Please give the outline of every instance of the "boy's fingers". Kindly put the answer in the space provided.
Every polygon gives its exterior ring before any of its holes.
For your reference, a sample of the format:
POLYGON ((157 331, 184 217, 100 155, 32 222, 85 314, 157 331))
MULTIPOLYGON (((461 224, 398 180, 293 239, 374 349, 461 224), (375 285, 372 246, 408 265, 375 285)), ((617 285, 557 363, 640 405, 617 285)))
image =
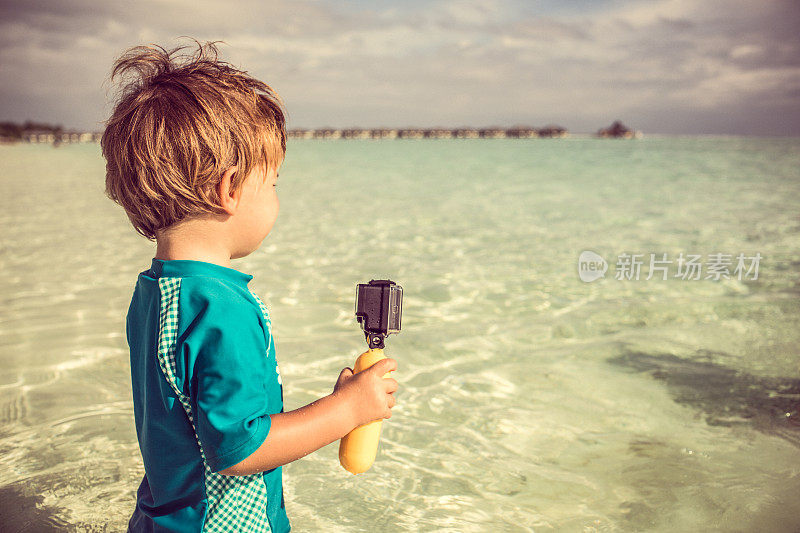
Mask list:
POLYGON ((382 375, 388 372, 393 371, 397 369, 397 361, 391 358, 386 358, 377 362, 373 367, 378 374, 382 375))
POLYGON ((390 378, 384 378, 384 380, 386 387, 386 392, 390 394, 391 394, 397 391, 399 386, 398 382, 394 379, 390 378))

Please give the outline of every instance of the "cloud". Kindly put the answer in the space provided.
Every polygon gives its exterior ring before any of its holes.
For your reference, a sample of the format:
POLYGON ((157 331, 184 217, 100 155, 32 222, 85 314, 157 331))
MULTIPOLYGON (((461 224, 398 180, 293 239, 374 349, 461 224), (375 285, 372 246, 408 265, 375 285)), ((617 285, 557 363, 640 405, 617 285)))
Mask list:
MULTIPOLYGON (((64 124, 84 127, 99 124, 110 109, 103 85, 115 57, 129 46, 151 42, 175 47, 177 35, 190 35, 203 40, 224 39, 223 58, 266 80, 282 94, 289 108, 292 126, 353 125, 477 125, 558 122, 575 131, 592 131, 618 117, 644 131, 708 132, 696 113, 731 115, 723 128, 743 128, 739 133, 800 133, 800 98, 796 89, 800 66, 800 44, 796 30, 800 9, 793 1, 673 0, 595 3, 592 12, 565 11, 561 3, 439 1, 419 3, 354 3, 250 0, 232 3, 149 0, 135 3, 38 0, 16 4, 0 3, 1 113, 12 119, 53 119, 36 112, 56 113, 64 124), (770 129, 775 117, 783 117, 782 127, 770 129), (795 126, 787 126, 786 116, 796 116, 795 126)), ((719 128, 720 122, 711 120, 708 127, 719 128)))

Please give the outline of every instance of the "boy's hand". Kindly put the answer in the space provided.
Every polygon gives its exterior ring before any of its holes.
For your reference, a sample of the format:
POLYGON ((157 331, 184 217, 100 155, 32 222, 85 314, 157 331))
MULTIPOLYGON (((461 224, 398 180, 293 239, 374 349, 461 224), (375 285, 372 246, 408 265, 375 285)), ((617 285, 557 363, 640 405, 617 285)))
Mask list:
POLYGON ((386 358, 379 361, 372 366, 357 374, 353 375, 352 369, 348 367, 342 370, 335 385, 333 394, 344 398, 353 414, 355 427, 377 420, 391 417, 391 409, 395 404, 394 392, 398 389, 398 382, 391 378, 382 378, 384 374, 396 370, 398 362, 391 358, 386 358))

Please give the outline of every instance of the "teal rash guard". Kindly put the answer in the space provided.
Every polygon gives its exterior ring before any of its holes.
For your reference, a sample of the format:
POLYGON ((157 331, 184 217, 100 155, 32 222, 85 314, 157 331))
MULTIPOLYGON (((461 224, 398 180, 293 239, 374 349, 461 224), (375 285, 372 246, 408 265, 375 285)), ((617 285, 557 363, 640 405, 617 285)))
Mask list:
POLYGON ((145 473, 137 492, 137 504, 129 523, 129 532, 283 532, 291 530, 284 506, 281 467, 253 475, 227 476, 218 474, 249 456, 262 445, 271 427, 270 415, 283 412, 283 394, 268 311, 260 299, 247 287, 252 277, 234 269, 199 261, 153 259, 150 269, 139 274, 127 317, 127 337, 129 346, 135 422, 145 473))

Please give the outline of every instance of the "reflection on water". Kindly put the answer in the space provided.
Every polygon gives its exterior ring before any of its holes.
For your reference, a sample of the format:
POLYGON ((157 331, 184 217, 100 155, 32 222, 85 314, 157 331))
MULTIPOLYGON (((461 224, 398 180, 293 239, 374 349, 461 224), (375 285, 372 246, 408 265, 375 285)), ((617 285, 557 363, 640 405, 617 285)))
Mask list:
MULTIPOLYGON (((378 460, 368 474, 352 476, 339 467, 335 444, 285 467, 286 505, 295 530, 378 531, 723 531, 800 530, 800 443, 798 427, 800 320, 800 221, 795 210, 800 193, 800 143, 797 139, 650 138, 634 142, 605 142, 591 139, 301 142, 290 144, 279 187, 281 215, 261 250, 233 265, 255 276, 252 286, 270 308, 289 410, 330 392, 340 369, 351 364, 366 345, 352 315, 355 283, 389 277, 405 287, 403 333, 388 340, 386 352, 400 360, 398 404, 384 428, 378 460), (622 253, 762 254, 758 280, 654 280, 580 282, 575 264, 582 250, 594 250, 611 264, 622 253)), ((0 249, 0 521, 10 530, 122 530, 131 514, 143 469, 134 430, 124 318, 137 274, 149 267, 154 247, 131 230, 122 211, 102 195, 104 164, 96 145, 48 146, 0 146, 0 249)))

